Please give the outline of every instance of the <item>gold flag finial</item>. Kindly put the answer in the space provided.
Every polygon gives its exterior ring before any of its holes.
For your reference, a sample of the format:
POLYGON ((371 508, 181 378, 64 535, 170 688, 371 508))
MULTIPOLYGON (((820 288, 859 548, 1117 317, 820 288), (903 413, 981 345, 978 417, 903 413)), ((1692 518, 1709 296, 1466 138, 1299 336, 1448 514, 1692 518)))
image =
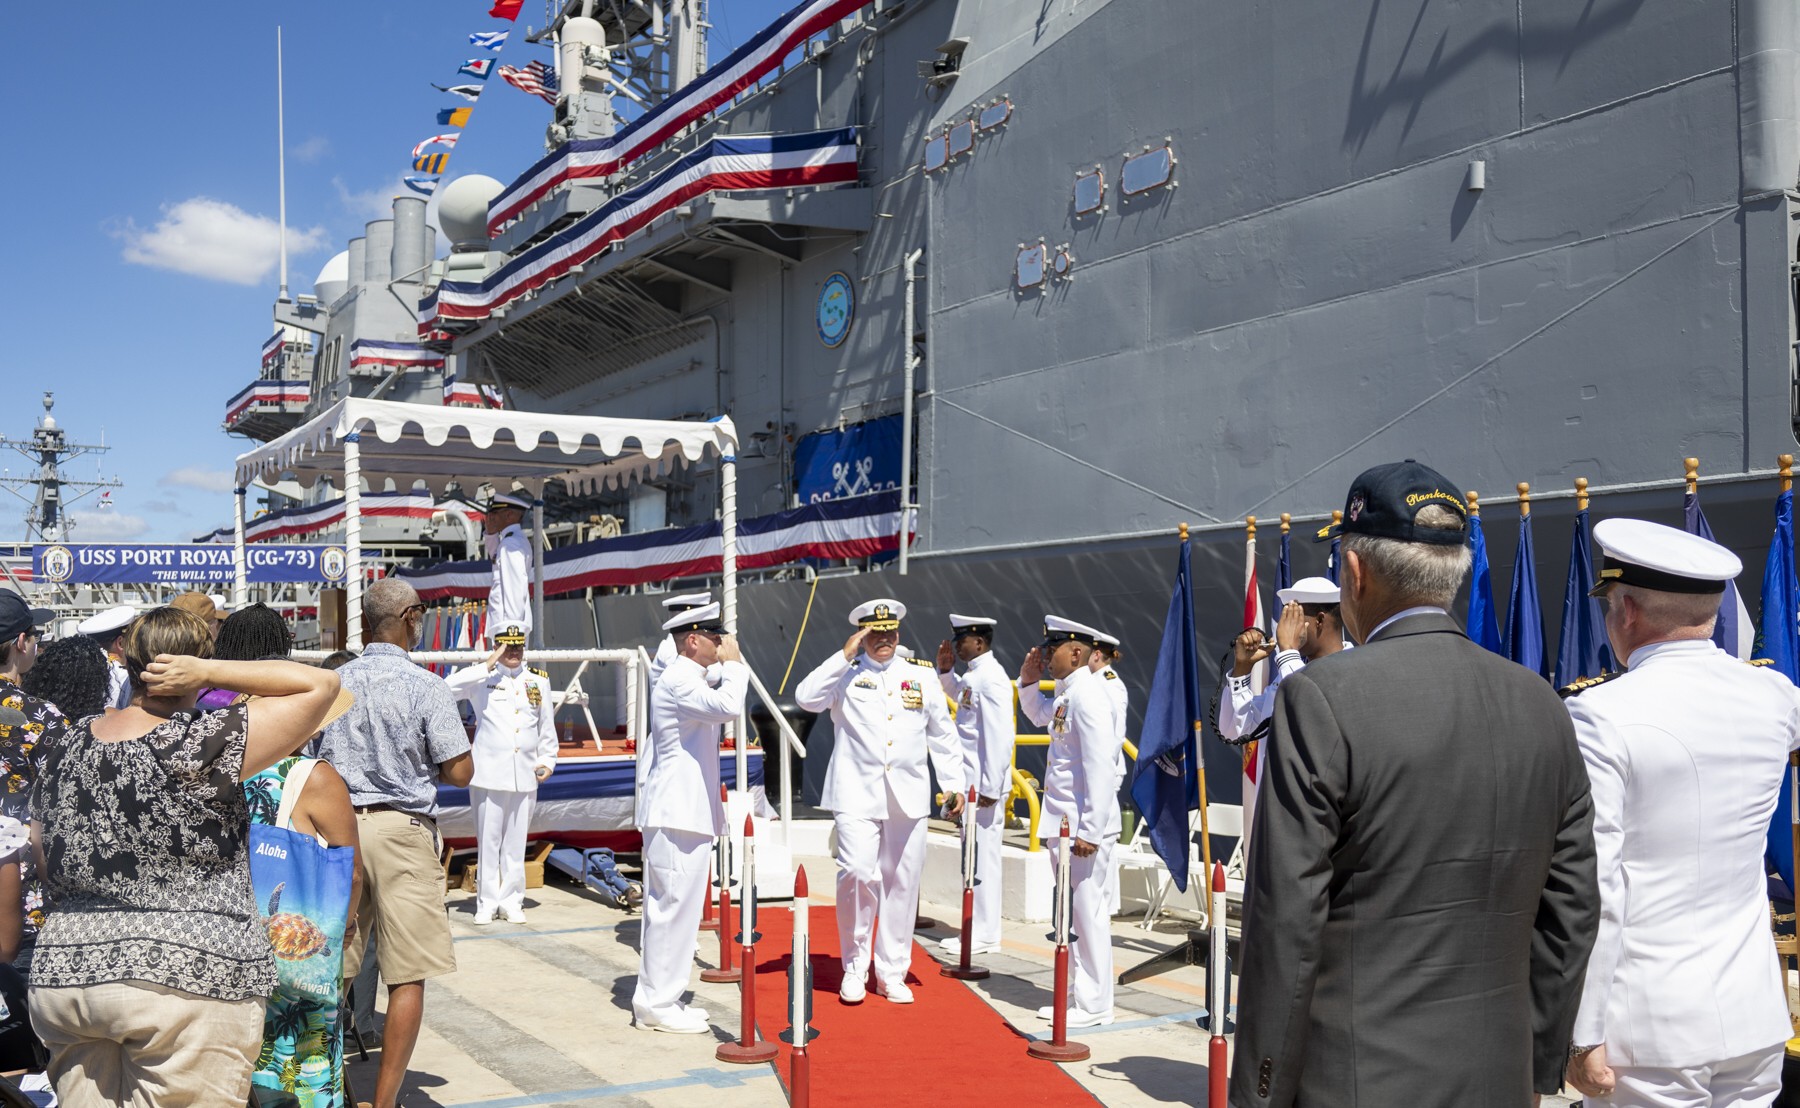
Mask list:
POLYGON ((1478 492, 1471 490, 1465 494, 1470 516, 1479 516, 1480 510, 1478 492))
POLYGON ((1584 477, 1577 477, 1574 482, 1576 491, 1578 512, 1588 510, 1589 502, 1589 496, 1588 492, 1589 480, 1584 477))
POLYGON ((1695 457, 1684 458, 1686 493, 1691 496, 1696 493, 1697 489, 1699 460, 1695 457))
POLYGON ((1178 532, 1180 540, 1186 542, 1189 538, 1189 524, 1185 521, 1178 524, 1178 532))
POLYGON ((1529 516, 1531 508, 1530 497, 1530 485, 1526 482, 1519 482, 1516 486, 1519 498, 1521 519, 1529 516))
POLYGON ((1291 522, 1291 514, 1283 512, 1280 517, 1280 532, 1285 535, 1289 533, 1291 522))
POLYGON ((1785 493, 1792 490, 1793 482, 1793 470, 1794 454, 1783 454, 1778 456, 1780 483, 1780 491, 1785 493))
POLYGON ((1254 538, 1257 530, 1257 518, 1253 515, 1246 517, 1247 533, 1249 537, 1254 538))

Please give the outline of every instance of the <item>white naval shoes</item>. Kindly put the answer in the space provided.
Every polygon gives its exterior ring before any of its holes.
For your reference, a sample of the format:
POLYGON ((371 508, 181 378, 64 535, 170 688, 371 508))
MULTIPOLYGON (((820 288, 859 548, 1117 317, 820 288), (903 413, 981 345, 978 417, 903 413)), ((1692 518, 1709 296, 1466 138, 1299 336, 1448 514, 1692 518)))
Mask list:
POLYGON ((678 1034, 705 1034, 710 1032, 708 1016, 704 1009, 680 1008, 661 1015, 635 1014, 634 1026, 642 1030, 650 1030, 678 1034))
MULTIPOLYGON (((1067 1011, 1066 1026, 1070 1028, 1079 1028, 1110 1025, 1115 1021, 1115 1014, 1110 1010, 1104 1013, 1091 1013, 1072 1007, 1067 1011)), ((1053 1008, 1047 1005, 1036 1010, 1037 1018, 1048 1021, 1053 1019, 1053 1008)))
MULTIPOLYGON (((961 941, 960 936, 951 936, 940 941, 939 945, 941 950, 952 960, 960 959, 961 953, 961 941)), ((971 957, 1001 952, 1001 944, 997 942, 993 943, 973 942, 970 948, 971 957)))
POLYGON ((843 978, 839 993, 840 999, 844 1004, 861 1004, 865 998, 867 991, 863 978, 863 972, 852 972, 846 971, 843 978))
POLYGON ((900 982, 877 982, 877 992, 890 1002, 897 1004, 910 1004, 914 1002, 914 997, 909 987, 900 982))
POLYGON ((526 917, 522 908, 513 907, 509 905, 503 905, 500 909, 500 915, 507 923, 522 924, 526 923, 526 917))
POLYGON ((477 926, 485 926, 490 925, 494 922, 495 916, 492 910, 484 909, 476 911, 472 920, 472 923, 477 926))

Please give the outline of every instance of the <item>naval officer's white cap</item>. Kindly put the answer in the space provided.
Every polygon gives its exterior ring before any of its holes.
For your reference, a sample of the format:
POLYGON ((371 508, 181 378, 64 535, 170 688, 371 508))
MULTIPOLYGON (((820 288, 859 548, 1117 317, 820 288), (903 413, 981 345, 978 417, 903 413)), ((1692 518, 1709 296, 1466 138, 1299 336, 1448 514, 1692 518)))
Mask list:
POLYGON ((1277 601, 1283 604, 1292 602, 1307 605, 1335 605, 1340 603, 1341 593, 1339 585, 1324 577, 1314 577, 1302 578, 1290 587, 1276 591, 1277 601))
POLYGON ((486 509, 491 511, 495 508, 514 508, 522 510, 529 510, 532 506, 531 500, 522 493, 510 492, 495 492, 487 502, 486 509))
POLYGON ((1592 533, 1603 554, 1599 577, 1589 595, 1600 595, 1613 584, 1626 584, 1657 591, 1691 594, 1722 594, 1727 583, 1739 575, 1743 567, 1739 557, 1720 544, 1675 528, 1638 519, 1616 518, 1598 521, 1592 533))
POLYGON ((682 634, 692 631, 708 632, 722 634, 725 630, 722 620, 720 604, 715 602, 693 607, 675 614, 663 624, 663 630, 672 634, 682 634))
POLYGON ((1047 614, 1044 618, 1044 628, 1045 644, 1052 645, 1067 641, 1077 641, 1092 646, 1098 646, 1103 640, 1102 633, 1086 625, 1055 615, 1047 614))
POLYGON ((672 596, 662 601, 662 606, 671 611, 677 611, 704 606, 712 602, 710 591, 672 596))
POLYGON ((120 631, 132 622, 137 616, 136 609, 126 604, 105 610, 92 616, 78 624, 77 631, 82 634, 92 636, 110 636, 120 631))
POLYGON ((897 630, 908 609, 902 602, 889 598, 878 598, 867 601, 853 609, 849 616, 849 622, 853 625, 873 631, 897 630))
POLYGON ((948 617, 954 637, 959 637, 965 634, 979 634, 991 639, 998 620, 993 618, 952 613, 948 617))

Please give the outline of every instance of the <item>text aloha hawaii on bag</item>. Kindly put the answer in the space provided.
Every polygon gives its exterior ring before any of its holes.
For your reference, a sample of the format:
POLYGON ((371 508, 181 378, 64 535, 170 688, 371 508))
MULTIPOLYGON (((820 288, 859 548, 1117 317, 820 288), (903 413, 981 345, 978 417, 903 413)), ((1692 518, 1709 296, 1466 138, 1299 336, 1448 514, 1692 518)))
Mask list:
MULTIPOLYGON (((345 1105, 339 1008, 345 931, 353 885, 355 853, 351 846, 330 847, 291 828, 293 810, 316 760, 294 758, 281 785, 281 800, 274 825, 253 821, 249 827, 250 867, 255 900, 268 928, 279 979, 268 1005, 264 1041, 252 1082, 261 1089, 288 1092, 302 1108, 341 1108, 345 1105)), ((261 773, 245 783, 247 792, 255 792, 261 773)))

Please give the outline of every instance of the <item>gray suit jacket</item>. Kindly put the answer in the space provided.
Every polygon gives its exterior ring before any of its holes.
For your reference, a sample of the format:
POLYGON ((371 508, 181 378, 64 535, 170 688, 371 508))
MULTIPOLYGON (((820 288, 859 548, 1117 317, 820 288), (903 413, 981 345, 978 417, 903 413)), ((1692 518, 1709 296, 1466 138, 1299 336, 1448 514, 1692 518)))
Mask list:
POLYGON ((1446 615, 1420 614, 1393 623, 1363 648, 1323 658, 1281 682, 1250 841, 1231 1104, 1243 1106, 1507 1106, 1528 1105, 1530 1092, 1557 1089, 1599 911, 1588 779, 1567 712, 1543 678, 1472 643, 1446 615))

